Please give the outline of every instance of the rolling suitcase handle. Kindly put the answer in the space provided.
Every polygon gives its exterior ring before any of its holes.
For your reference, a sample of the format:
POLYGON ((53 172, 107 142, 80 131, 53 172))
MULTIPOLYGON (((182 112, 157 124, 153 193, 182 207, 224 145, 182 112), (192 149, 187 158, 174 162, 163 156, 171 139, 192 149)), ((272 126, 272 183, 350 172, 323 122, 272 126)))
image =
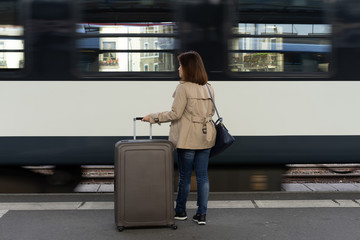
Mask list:
MULTIPOLYGON (((134 125, 134 132, 133 139, 136 140, 136 121, 139 120, 141 121, 143 118, 144 117, 135 117, 134 119, 133 117, 134 125)), ((149 139, 152 139, 152 125, 150 122, 150 130, 149 139)))

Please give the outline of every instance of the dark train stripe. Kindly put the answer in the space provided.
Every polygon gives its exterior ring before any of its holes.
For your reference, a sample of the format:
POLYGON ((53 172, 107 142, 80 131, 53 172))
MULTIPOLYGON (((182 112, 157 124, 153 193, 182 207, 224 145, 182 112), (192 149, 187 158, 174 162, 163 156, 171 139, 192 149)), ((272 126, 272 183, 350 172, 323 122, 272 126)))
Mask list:
MULTIPOLYGON (((223 154, 212 159, 210 163, 213 166, 221 165, 230 166, 238 165, 277 164, 312 163, 360 163, 360 136, 236 136, 236 141, 232 147, 223 154)), ((114 156, 114 147, 116 142, 123 139, 131 139, 131 137, 68 137, 0 137, 0 165, 61 165, 96 164, 104 165, 113 164, 114 156)))

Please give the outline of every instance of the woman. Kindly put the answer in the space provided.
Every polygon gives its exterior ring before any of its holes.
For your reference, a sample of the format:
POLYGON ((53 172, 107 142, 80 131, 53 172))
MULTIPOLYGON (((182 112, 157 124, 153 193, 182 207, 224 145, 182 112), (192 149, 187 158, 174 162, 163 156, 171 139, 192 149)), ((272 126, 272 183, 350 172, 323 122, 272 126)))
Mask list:
POLYGON ((180 54, 178 58, 180 64, 179 73, 181 80, 173 95, 174 99, 171 110, 163 112, 150 114, 144 117, 143 121, 154 123, 171 122, 169 140, 174 143, 177 150, 178 158, 179 181, 178 186, 178 194, 176 202, 175 215, 175 219, 180 220, 187 220, 186 203, 190 190, 192 167, 194 165, 197 183, 197 204, 198 208, 193 220, 200 225, 205 225, 209 190, 209 183, 207 171, 210 151, 215 143, 216 133, 212 118, 215 111, 209 92, 214 96, 214 92, 211 86, 207 83, 208 79, 203 62, 199 54, 195 51, 191 51, 180 54))

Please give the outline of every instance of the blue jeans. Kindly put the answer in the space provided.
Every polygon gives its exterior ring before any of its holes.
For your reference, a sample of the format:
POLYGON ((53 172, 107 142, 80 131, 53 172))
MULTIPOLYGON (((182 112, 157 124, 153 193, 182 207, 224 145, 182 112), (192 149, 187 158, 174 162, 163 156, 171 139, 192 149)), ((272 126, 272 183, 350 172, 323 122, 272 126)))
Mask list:
POLYGON ((206 214, 209 192, 209 181, 207 172, 208 168, 210 149, 195 150, 185 149, 177 149, 178 159, 179 182, 178 185, 178 195, 176 201, 176 205, 175 212, 181 212, 186 211, 186 204, 187 200, 190 190, 191 184, 192 166, 194 165, 196 175, 197 185, 197 207, 198 205, 197 214, 206 214))

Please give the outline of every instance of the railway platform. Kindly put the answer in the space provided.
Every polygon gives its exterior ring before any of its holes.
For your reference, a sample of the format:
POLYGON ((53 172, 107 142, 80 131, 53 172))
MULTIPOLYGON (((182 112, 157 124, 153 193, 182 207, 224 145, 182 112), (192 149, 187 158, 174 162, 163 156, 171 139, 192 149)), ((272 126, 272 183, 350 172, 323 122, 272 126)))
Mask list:
POLYGON ((356 191, 301 191, 257 192, 211 193, 208 206, 207 222, 206 226, 199 226, 190 220, 196 210, 196 194, 190 193, 187 212, 190 219, 183 221, 175 221, 179 229, 175 230, 168 228, 146 228, 126 229, 122 232, 118 232, 115 226, 114 213, 113 192, 83 192, 63 194, 0 194, 0 240, 40 240, 44 239, 61 240, 66 239, 73 240, 87 240, 150 239, 163 240, 204 239, 208 240, 229 239, 256 239, 277 240, 282 239, 301 240, 316 239, 339 240, 354 240, 359 239, 358 230, 360 223, 360 194, 356 191))

